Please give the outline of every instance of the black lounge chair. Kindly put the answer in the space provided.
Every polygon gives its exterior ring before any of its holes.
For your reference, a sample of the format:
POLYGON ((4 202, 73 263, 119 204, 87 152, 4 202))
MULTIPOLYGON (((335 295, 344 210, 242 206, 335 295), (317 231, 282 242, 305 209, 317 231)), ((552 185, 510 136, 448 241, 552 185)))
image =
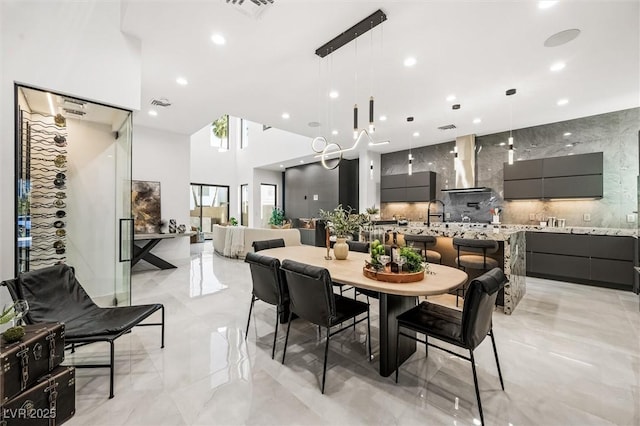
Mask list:
POLYGON ((75 365, 76 368, 110 368, 110 398, 114 397, 114 340, 131 331, 134 326, 161 326, 161 348, 164 348, 164 305, 158 304, 105 308, 98 307, 88 295, 77 280, 72 267, 65 265, 57 265, 23 273, 17 278, 0 283, 7 287, 13 300, 24 299, 29 303, 29 310, 23 319, 27 324, 47 322, 65 322, 65 345, 74 350, 76 346, 99 342, 108 342, 110 346, 110 364, 85 364, 75 365), (139 324, 159 309, 162 314, 162 322, 139 324))

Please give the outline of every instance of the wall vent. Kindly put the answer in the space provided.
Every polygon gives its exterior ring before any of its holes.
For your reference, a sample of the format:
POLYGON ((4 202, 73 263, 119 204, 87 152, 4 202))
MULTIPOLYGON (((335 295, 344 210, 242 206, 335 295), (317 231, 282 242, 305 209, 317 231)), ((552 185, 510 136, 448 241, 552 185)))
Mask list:
POLYGON ((171 106, 171 102, 167 99, 165 98, 162 98, 158 99, 152 99, 151 101, 151 105, 162 107, 167 107, 171 106))
POLYGON ((440 130, 449 130, 456 129, 456 126, 453 124, 447 124, 449 125, 444 125, 437 128, 440 130))
POLYGON ((82 116, 86 115, 86 112, 68 108, 63 108, 64 111, 69 114, 80 116, 82 117, 82 116))
POLYGON ((71 104, 77 107, 81 108, 85 108, 87 103, 87 102, 79 100, 73 98, 63 97, 63 102, 66 103, 71 104))

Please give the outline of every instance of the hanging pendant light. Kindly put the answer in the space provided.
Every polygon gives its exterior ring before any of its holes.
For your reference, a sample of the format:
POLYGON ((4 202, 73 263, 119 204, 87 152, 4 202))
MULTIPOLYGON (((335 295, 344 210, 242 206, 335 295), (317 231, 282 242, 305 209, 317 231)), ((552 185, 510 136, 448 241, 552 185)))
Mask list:
POLYGON ((374 178, 374 164, 373 160, 371 160, 370 165, 370 180, 373 180, 374 178))
MULTIPOLYGON (((513 166, 514 162, 514 139, 512 135, 513 120, 513 104, 512 106, 513 101, 511 99, 510 104, 510 126, 508 142, 508 164, 513 166)), ((511 96, 516 94, 516 90, 517 89, 513 88, 506 91, 506 96, 511 96)))
MULTIPOLYGON (((413 160, 412 151, 412 140, 410 137, 410 147, 408 157, 408 175, 411 176, 412 174, 412 164, 413 160)), ((413 122, 414 118, 415 117, 407 117, 407 122, 409 123, 413 122)))
POLYGON ((357 104, 354 105, 353 114, 353 138, 354 140, 358 138, 358 108, 357 104))
POLYGON ((375 131, 374 116, 374 98, 375 97, 371 96, 369 102, 369 133, 374 133, 375 131))

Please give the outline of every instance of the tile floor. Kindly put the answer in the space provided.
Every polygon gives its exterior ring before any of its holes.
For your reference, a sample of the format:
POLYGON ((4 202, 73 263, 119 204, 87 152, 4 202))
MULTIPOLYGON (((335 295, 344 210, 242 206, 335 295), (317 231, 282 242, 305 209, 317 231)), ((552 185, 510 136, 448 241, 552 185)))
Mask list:
MULTIPOLYGON (((285 425, 329 424, 336 425, 402 424, 461 425, 479 424, 470 364, 434 348, 426 359, 422 347, 402 366, 399 385, 377 374, 377 360, 366 360, 365 323, 332 339, 329 352, 326 393, 322 396, 319 389, 324 342, 317 340, 315 328, 301 321, 293 322, 286 366, 280 363, 285 333, 281 331, 275 361, 270 358, 275 308, 257 301, 247 341, 244 337, 251 287, 249 268, 241 261, 215 256, 209 243, 192 246, 192 258, 171 271, 143 270, 133 274, 132 290, 134 303, 164 302, 167 312, 166 348, 160 349, 159 329, 142 327, 117 341, 115 399, 108 400, 108 370, 77 370, 77 412, 69 425, 241 425, 246 424, 285 425)), ((640 425, 640 315, 637 296, 630 293, 532 278, 527 279, 527 294, 512 316, 494 313, 494 326, 506 391, 501 391, 489 339, 475 351, 486 425, 640 425)), ((66 359, 77 362, 106 359, 107 347, 99 344, 82 348, 66 359)), ((373 351, 377 348, 377 308, 374 304, 372 321, 373 351)), ((444 297, 442 303, 451 303, 452 298, 444 297)))

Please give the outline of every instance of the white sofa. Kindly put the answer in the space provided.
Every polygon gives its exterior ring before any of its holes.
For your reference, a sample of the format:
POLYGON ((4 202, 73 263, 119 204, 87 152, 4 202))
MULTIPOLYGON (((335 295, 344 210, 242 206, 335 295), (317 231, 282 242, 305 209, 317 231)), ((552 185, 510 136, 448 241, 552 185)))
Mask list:
POLYGON ((225 246, 229 240, 227 233, 229 229, 239 227, 233 227, 213 225, 212 230, 212 241, 215 252, 223 256, 244 258, 248 252, 253 252, 252 242, 257 241, 281 238, 285 240, 285 246, 301 245, 301 239, 299 229, 282 229, 252 228, 242 227, 244 234, 242 248, 236 243, 233 250, 225 246))

